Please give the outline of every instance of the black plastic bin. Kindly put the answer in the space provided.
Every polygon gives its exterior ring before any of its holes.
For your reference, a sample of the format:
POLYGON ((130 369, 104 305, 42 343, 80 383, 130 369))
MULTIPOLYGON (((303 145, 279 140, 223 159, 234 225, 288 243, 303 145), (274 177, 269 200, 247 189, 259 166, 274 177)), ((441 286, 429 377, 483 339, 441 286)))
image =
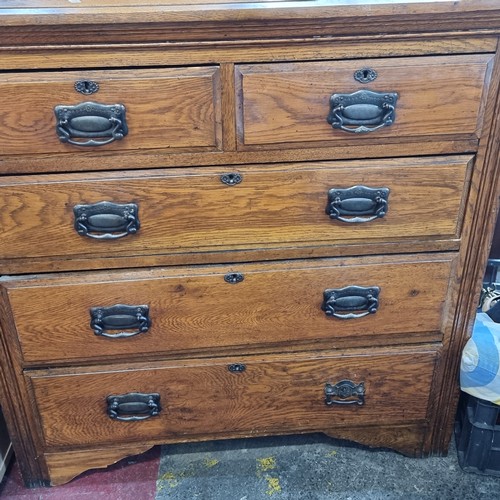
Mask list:
POLYGON ((500 406, 464 393, 462 399, 455 428, 455 433, 459 463, 463 470, 476 473, 500 476, 500 406))

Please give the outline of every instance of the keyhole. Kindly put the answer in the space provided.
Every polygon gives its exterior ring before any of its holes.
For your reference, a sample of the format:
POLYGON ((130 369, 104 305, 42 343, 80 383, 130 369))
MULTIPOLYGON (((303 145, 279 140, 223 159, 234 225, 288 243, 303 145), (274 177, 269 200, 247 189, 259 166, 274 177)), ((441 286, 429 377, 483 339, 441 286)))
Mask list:
POLYGON ((232 172, 233 173, 229 173, 221 175, 220 178, 221 182, 229 186, 233 186, 240 183, 242 180, 242 175, 238 173, 232 172))
POLYGON ((376 79, 378 75, 376 71, 371 68, 361 68, 354 73, 354 79, 360 82, 361 83, 367 83, 372 81, 376 79))
POLYGON ((85 95, 89 95, 95 93, 99 90, 99 85, 97 82, 88 80, 78 80, 80 81, 76 81, 74 86, 76 91, 85 95))

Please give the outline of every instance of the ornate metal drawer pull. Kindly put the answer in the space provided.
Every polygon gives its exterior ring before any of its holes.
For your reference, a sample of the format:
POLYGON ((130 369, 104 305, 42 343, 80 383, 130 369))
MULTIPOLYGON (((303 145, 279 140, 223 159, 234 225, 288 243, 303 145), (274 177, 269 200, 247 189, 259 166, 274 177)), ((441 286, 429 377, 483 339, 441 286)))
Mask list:
POLYGON ((103 201, 94 204, 82 205, 76 205, 73 209, 75 218, 74 227, 78 234, 91 238, 98 239, 118 239, 137 232, 140 228, 140 224, 138 216, 138 205, 133 203, 121 204, 103 201))
POLYGON ((349 223, 362 223, 369 222, 375 219, 384 217, 388 210, 388 199, 390 192, 389 188, 384 187, 378 188, 372 188, 364 186, 355 186, 348 188, 333 188, 328 191, 328 200, 326 208, 326 213, 330 218, 349 223))
POLYGON ((350 94, 333 94, 330 98, 330 112, 327 118, 327 122, 336 128, 353 133, 363 133, 372 132, 380 128, 392 125, 395 119, 395 108, 398 97, 398 94, 393 92, 383 93, 375 92, 367 90, 360 90, 350 94))
POLYGON ((111 395, 107 397, 107 414, 111 419, 123 421, 138 421, 147 419, 159 415, 161 410, 160 401, 160 395, 157 393, 143 394, 145 393, 128 393, 120 395, 111 395))
POLYGON ((326 289, 324 292, 324 299, 321 308, 327 316, 332 316, 341 319, 351 319, 360 318, 377 312, 379 301, 380 288, 376 286, 371 287, 351 286, 335 289, 326 289), (340 314, 343 312, 347 314, 340 314))
POLYGON ((126 110, 124 105, 120 104, 107 105, 91 102, 84 102, 73 106, 59 105, 54 108, 54 112, 57 120, 56 131, 61 142, 79 146, 102 146, 124 138, 128 133, 128 129, 125 116, 126 110))
POLYGON ((327 383, 326 382, 324 390, 325 398, 325 403, 327 406, 338 405, 353 405, 353 404, 361 406, 365 404, 365 389, 364 382, 357 384, 349 380, 343 380, 334 385, 327 383))
POLYGON ((147 332, 151 325, 151 321, 149 317, 149 306, 145 305, 127 305, 118 304, 108 307, 94 307, 90 309, 90 313, 91 319, 90 326, 96 335, 114 339, 131 337, 143 333, 147 332), (107 333, 110 332, 116 331, 116 333, 107 333))

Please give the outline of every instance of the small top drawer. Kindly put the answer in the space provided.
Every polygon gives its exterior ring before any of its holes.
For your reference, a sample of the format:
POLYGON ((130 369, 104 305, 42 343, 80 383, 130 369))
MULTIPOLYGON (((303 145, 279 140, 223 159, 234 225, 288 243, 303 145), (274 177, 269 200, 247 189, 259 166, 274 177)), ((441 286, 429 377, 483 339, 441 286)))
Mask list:
POLYGON ((110 150, 125 150, 167 148, 203 148, 216 149, 220 138, 220 132, 217 124, 220 123, 219 72, 217 67, 194 67, 162 69, 62 72, 48 73, 0 74, 0 131, 2 155, 81 152, 89 149, 110 150))
POLYGON ((238 122, 239 132, 239 145, 241 149, 276 144, 333 145, 377 139, 414 140, 419 137, 452 135, 464 138, 478 137, 480 127, 481 98, 492 55, 447 56, 278 64, 240 65, 237 69, 236 77, 239 100, 238 122))

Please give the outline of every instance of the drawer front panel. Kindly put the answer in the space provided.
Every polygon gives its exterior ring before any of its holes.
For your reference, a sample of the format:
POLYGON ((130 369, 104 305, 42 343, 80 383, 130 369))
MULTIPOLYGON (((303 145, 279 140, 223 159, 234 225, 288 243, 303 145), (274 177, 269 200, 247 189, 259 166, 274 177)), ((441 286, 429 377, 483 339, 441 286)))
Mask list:
POLYGON ((427 256, 397 256, 384 258, 332 259, 262 264, 243 264, 231 269, 223 266, 215 266, 107 273, 91 273, 81 276, 4 280, 25 361, 31 363, 94 359, 119 355, 140 357, 150 354, 172 354, 191 350, 217 352, 221 349, 287 345, 331 341, 330 346, 338 340, 372 343, 414 342, 419 334, 431 334, 436 341, 441 338, 444 306, 454 255, 438 254, 427 256), (349 287, 363 287, 369 290, 352 289, 337 291, 349 287))
POLYGON ((1 153, 7 155, 38 153, 79 153, 91 150, 103 151, 166 148, 216 148, 220 140, 220 88, 218 67, 200 68, 109 71, 95 71, 52 73, 6 74, 0 75, 0 134, 2 138, 1 153), (125 124, 127 129, 124 137, 102 146, 83 147, 60 141, 59 136, 81 143, 91 140, 83 137, 74 137, 75 134, 94 136, 98 131, 101 136, 95 136, 94 141, 103 142, 110 139, 106 131, 109 126, 108 116, 101 116, 95 106, 91 104, 77 110, 72 108, 82 103, 96 103, 102 105, 123 105, 124 113, 115 115, 125 124), (81 82, 82 88, 95 89, 91 85, 97 83, 99 89, 94 93, 86 95, 75 90, 76 82, 81 82), (55 108, 59 106, 59 117, 56 119, 55 108))
POLYGON ((111 368, 107 372, 51 376, 27 375, 31 380, 48 448, 71 445, 115 444, 142 440, 159 442, 166 439, 187 436, 240 433, 263 434, 274 431, 325 430, 340 426, 400 423, 424 421, 426 414, 436 353, 422 351, 387 355, 304 357, 234 358, 215 361, 194 361, 138 370, 111 368), (354 404, 325 404, 325 388, 328 383, 329 389, 345 380, 352 382, 360 394, 353 397, 354 404), (138 396, 129 396, 134 393, 153 395, 152 414, 159 410, 157 415, 149 416, 138 396), (139 421, 122 421, 108 416, 112 411, 124 418, 134 416, 149 417, 139 421), (109 396, 127 396, 129 400, 129 408, 118 402, 114 406, 109 396), (234 364, 242 366, 239 372, 229 371, 234 364), (136 414, 130 399, 136 398, 136 414))
POLYGON ((240 146, 247 146, 286 143, 335 143, 367 141, 378 139, 414 139, 420 136, 448 135, 477 136, 479 131, 481 97, 491 55, 468 55, 412 58, 359 60, 285 64, 240 65, 237 72, 237 90, 240 101, 238 120, 240 146), (394 116, 385 117, 389 110, 375 100, 366 91, 381 93, 382 100, 390 93, 396 93, 394 116), (367 129, 378 129, 371 132, 361 129, 355 133, 332 127, 326 120, 332 110, 331 118, 340 117, 344 126, 352 131, 365 124, 367 129), (361 83, 354 78, 356 71, 365 68, 373 69, 376 78, 368 83, 361 83), (337 93, 340 101, 330 107, 330 98, 337 93), (385 120, 387 126, 378 127, 385 120), (342 110, 336 106, 346 104, 342 110), (355 97, 349 95, 359 91, 355 97))
MULTIPOLYGON (((102 256, 128 256, 197 250, 278 247, 285 245, 302 246, 376 242, 415 239, 455 239, 460 237, 463 198, 470 156, 424 159, 401 159, 244 167, 229 175, 242 181, 229 186, 220 179, 231 170, 216 168, 170 170, 158 172, 134 172, 126 174, 62 175, 29 176, 0 180, 0 205, 5 208, 1 213, 0 237, 3 258, 69 256, 93 259, 102 256), (337 188, 350 188, 360 185, 371 188, 388 188, 389 195, 381 217, 375 216, 377 209, 365 212, 362 223, 352 223, 352 216, 347 215, 347 221, 334 218, 337 188), (81 211, 81 206, 96 205, 105 201, 118 204, 122 212, 104 209, 110 222, 101 222, 103 231, 97 232, 89 228, 89 221, 99 218, 81 211), (137 206, 140 225, 127 230, 129 224, 124 209, 137 206), (119 226, 112 241, 101 239, 116 218, 119 226)), ((352 197, 376 208, 377 204, 354 192, 352 197)), ((339 206, 350 208, 343 200, 339 206)))

